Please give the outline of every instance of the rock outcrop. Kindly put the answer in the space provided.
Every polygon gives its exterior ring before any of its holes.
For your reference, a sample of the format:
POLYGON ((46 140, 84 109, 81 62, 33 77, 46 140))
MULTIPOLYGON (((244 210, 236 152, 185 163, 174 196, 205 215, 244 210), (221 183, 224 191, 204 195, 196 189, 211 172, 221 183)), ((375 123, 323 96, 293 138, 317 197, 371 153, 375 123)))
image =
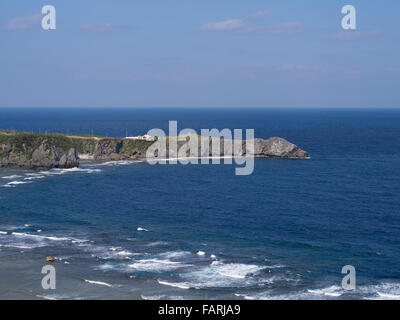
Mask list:
POLYGON ((68 168, 77 167, 79 164, 79 160, 76 151, 72 148, 67 151, 57 148, 54 146, 49 146, 45 144, 41 144, 38 148, 34 150, 31 157, 22 151, 15 150, 13 146, 8 144, 0 144, 0 152, 2 155, 0 159, 0 166, 17 166, 31 168, 68 168))
POLYGON ((45 168, 68 168, 77 167, 79 163, 78 155, 74 146, 67 138, 61 136, 20 133, 0 132, 0 166, 17 166, 36 169, 45 168))
POLYGON ((69 149, 68 152, 62 149, 58 149, 54 146, 50 146, 42 144, 33 152, 31 161, 29 166, 33 168, 68 168, 77 167, 79 164, 78 156, 74 148, 69 149))
POLYGON ((305 151, 301 149, 297 146, 295 144, 291 143, 284 139, 279 137, 273 137, 266 140, 262 139, 254 139, 254 156, 259 157, 268 157, 291 158, 308 158, 309 154, 305 151))

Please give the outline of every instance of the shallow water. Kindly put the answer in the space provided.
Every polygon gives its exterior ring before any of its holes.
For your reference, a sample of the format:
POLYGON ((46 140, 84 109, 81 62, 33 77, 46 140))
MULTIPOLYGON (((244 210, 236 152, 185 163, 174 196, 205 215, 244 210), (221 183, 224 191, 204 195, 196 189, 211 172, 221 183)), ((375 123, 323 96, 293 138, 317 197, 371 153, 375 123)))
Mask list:
POLYGON ((282 136, 312 154, 309 160, 256 159, 254 173, 249 176, 234 176, 234 165, 152 165, 137 161, 126 161, 99 163, 83 163, 79 169, 34 171, 15 168, 0 168, 0 298, 13 299, 201 299, 205 298, 250 299, 400 299, 399 209, 400 135, 400 110, 181 110, 145 109, 108 111, 104 109, 62 110, 0 110, 0 128, 33 131, 83 133, 92 131, 100 135, 118 136, 143 134, 155 127, 167 129, 169 120, 178 120, 178 128, 255 128, 256 137, 282 136), (47 255, 56 256, 57 290, 45 290, 41 288, 42 270, 47 255), (353 265, 357 272, 357 290, 349 293, 341 288, 343 265, 353 265))

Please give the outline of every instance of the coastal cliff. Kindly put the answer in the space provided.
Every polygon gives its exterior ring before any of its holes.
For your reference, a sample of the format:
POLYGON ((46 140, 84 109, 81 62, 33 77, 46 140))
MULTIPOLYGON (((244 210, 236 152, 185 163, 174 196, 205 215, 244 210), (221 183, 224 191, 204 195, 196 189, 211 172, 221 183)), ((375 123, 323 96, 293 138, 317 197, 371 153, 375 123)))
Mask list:
MULTIPOLYGON (((70 168, 79 166, 79 160, 93 160, 97 161, 146 159, 146 150, 155 142, 138 139, 114 138, 95 136, 69 135, 61 134, 38 134, 22 132, 6 131, 0 131, 0 166, 16 166, 35 169, 52 168, 70 168)), ((274 137, 266 140, 262 139, 254 139, 254 157, 301 158, 308 158, 308 153, 295 145, 282 138, 274 137)), ((210 148, 209 155, 201 154, 201 156, 207 156, 212 154, 212 138, 209 138, 210 148)), ((224 155, 223 140, 221 140, 221 155, 224 155)), ((243 143, 243 150, 247 150, 245 140, 243 143)), ((182 146, 185 142, 179 142, 178 147, 182 146)))

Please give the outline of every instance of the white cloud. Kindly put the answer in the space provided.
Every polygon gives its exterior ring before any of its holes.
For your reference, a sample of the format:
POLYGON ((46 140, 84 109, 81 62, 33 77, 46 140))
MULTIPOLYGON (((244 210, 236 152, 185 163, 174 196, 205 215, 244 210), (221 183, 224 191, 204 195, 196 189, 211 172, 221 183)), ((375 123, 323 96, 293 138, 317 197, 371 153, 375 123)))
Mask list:
POLYGON ((242 29, 247 27, 247 23, 244 20, 240 19, 232 19, 228 20, 219 22, 211 22, 204 24, 201 28, 204 30, 213 30, 220 31, 233 30, 237 30, 242 29))
POLYGON ((36 14, 38 15, 34 15, 26 17, 21 17, 15 18, 3 26, 2 25, 2 29, 12 31, 17 30, 21 30, 30 29, 35 27, 39 28, 41 24, 40 24, 42 17, 40 14, 36 14))
POLYGON ((312 73, 325 73, 329 72, 327 69, 317 66, 301 64, 302 63, 286 63, 280 66, 280 70, 289 73, 305 73, 303 72, 312 73))
POLYGON ((302 25, 298 22, 288 22, 280 24, 268 25, 255 25, 254 20, 263 18, 272 14, 272 12, 268 10, 263 10, 239 19, 230 19, 222 21, 216 22, 209 22, 205 24, 201 27, 202 30, 213 31, 234 31, 242 33, 253 33, 276 34, 289 34, 301 31, 302 25))

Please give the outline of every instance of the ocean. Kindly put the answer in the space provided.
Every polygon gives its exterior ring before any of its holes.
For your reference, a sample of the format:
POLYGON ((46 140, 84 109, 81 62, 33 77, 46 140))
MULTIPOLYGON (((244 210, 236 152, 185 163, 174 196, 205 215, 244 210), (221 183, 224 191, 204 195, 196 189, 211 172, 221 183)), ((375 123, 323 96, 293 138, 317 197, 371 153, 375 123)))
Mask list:
POLYGON ((393 299, 400 298, 400 147, 400 110, 390 109, 168 109, 159 108, 115 109, 74 108, 48 109, 20 109, 2 108, 0 112, 0 128, 39 132, 90 134, 119 137, 141 135, 153 128, 168 129, 168 120, 178 120, 178 128, 255 129, 255 137, 266 138, 276 136, 283 137, 310 153, 311 159, 256 159, 253 175, 239 176, 234 175, 235 164, 205 165, 152 165, 139 161, 82 162, 80 168, 35 171, 18 168, 0 168, 0 299, 393 299), (42 289, 42 268, 48 255, 56 257, 56 290, 42 289), (356 290, 342 289, 342 268, 350 264, 356 269, 356 290))

